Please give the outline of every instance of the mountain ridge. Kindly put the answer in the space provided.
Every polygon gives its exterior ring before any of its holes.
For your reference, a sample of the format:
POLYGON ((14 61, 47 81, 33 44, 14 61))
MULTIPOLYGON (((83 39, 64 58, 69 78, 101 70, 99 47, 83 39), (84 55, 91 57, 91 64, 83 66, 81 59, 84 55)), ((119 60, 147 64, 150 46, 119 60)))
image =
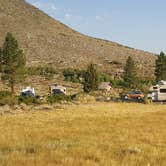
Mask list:
POLYGON ((0 46, 2 45, 5 36, 7 32, 12 32, 19 42, 21 47, 24 51, 27 58, 27 66, 35 66, 44 65, 48 64, 54 66, 59 69, 70 68, 85 68, 90 62, 97 64, 101 70, 111 74, 123 73, 123 67, 128 56, 132 56, 136 62, 138 68, 145 77, 153 76, 154 68, 154 62, 156 58, 153 54, 146 51, 142 51, 137 49, 127 47, 117 43, 102 39, 95 38, 84 35, 72 29, 58 21, 49 16, 37 8, 31 5, 23 0, 4 0, 6 1, 0 0, 0 42, 0 46))

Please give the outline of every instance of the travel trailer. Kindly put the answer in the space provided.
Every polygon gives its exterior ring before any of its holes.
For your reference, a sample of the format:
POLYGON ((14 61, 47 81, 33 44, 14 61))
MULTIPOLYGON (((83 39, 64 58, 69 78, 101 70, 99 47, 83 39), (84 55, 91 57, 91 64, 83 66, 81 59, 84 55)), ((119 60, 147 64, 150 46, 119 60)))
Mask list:
POLYGON ((24 88, 23 88, 20 95, 23 97, 35 97, 35 92, 34 88, 28 87, 24 88))
POLYGON ((149 98, 147 99, 150 99, 155 102, 161 102, 166 101, 166 81, 162 81, 164 80, 160 81, 157 85, 151 87, 149 91, 149 93, 147 97, 149 98))
POLYGON ((60 94, 66 95, 66 88, 64 86, 56 85, 52 85, 48 88, 50 89, 50 93, 51 95, 60 94))

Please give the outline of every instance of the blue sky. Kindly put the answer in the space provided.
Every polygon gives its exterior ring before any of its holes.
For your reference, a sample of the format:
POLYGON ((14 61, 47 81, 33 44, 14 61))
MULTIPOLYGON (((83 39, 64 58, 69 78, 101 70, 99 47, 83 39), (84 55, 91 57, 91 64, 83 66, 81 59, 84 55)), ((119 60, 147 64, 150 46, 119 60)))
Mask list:
POLYGON ((158 53, 162 51, 166 52, 166 8, 166 0, 26 0, 30 3, 44 11, 51 16, 67 25, 76 30, 87 35, 99 38, 101 38, 117 42, 121 44, 151 52, 158 53))

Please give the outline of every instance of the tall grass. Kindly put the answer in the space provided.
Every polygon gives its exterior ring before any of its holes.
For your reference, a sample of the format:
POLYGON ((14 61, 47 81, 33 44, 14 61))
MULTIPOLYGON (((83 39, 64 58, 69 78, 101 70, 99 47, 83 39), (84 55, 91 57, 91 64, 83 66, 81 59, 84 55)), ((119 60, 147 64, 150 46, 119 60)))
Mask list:
POLYGON ((96 103, 96 104, 68 106, 67 105, 65 111, 35 112, 30 112, 17 115, 6 115, 0 117, 0 165, 5 166, 23 166, 52 166, 56 165, 67 166, 99 166, 103 165, 110 166, 162 166, 166 165, 166 113, 166 105, 149 105, 137 104, 115 103, 96 103))

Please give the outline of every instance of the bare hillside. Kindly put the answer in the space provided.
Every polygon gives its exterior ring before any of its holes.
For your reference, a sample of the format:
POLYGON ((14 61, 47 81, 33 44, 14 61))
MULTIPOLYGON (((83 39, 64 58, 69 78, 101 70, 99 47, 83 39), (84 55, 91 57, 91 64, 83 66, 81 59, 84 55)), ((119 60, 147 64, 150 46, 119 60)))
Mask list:
POLYGON ((23 0, 0 0, 0 45, 2 45, 6 32, 12 32, 18 40, 27 57, 28 65, 34 66, 35 65, 49 64, 57 67, 58 68, 81 68, 85 67, 88 63, 92 62, 98 65, 100 69, 112 73, 121 73, 124 64, 127 57, 131 56, 135 59, 142 74, 146 76, 152 76, 154 69, 154 64, 155 56, 150 53, 134 49, 128 48, 116 43, 93 38, 83 35, 71 29, 58 21, 55 20, 44 13, 38 9, 32 6, 23 0))

